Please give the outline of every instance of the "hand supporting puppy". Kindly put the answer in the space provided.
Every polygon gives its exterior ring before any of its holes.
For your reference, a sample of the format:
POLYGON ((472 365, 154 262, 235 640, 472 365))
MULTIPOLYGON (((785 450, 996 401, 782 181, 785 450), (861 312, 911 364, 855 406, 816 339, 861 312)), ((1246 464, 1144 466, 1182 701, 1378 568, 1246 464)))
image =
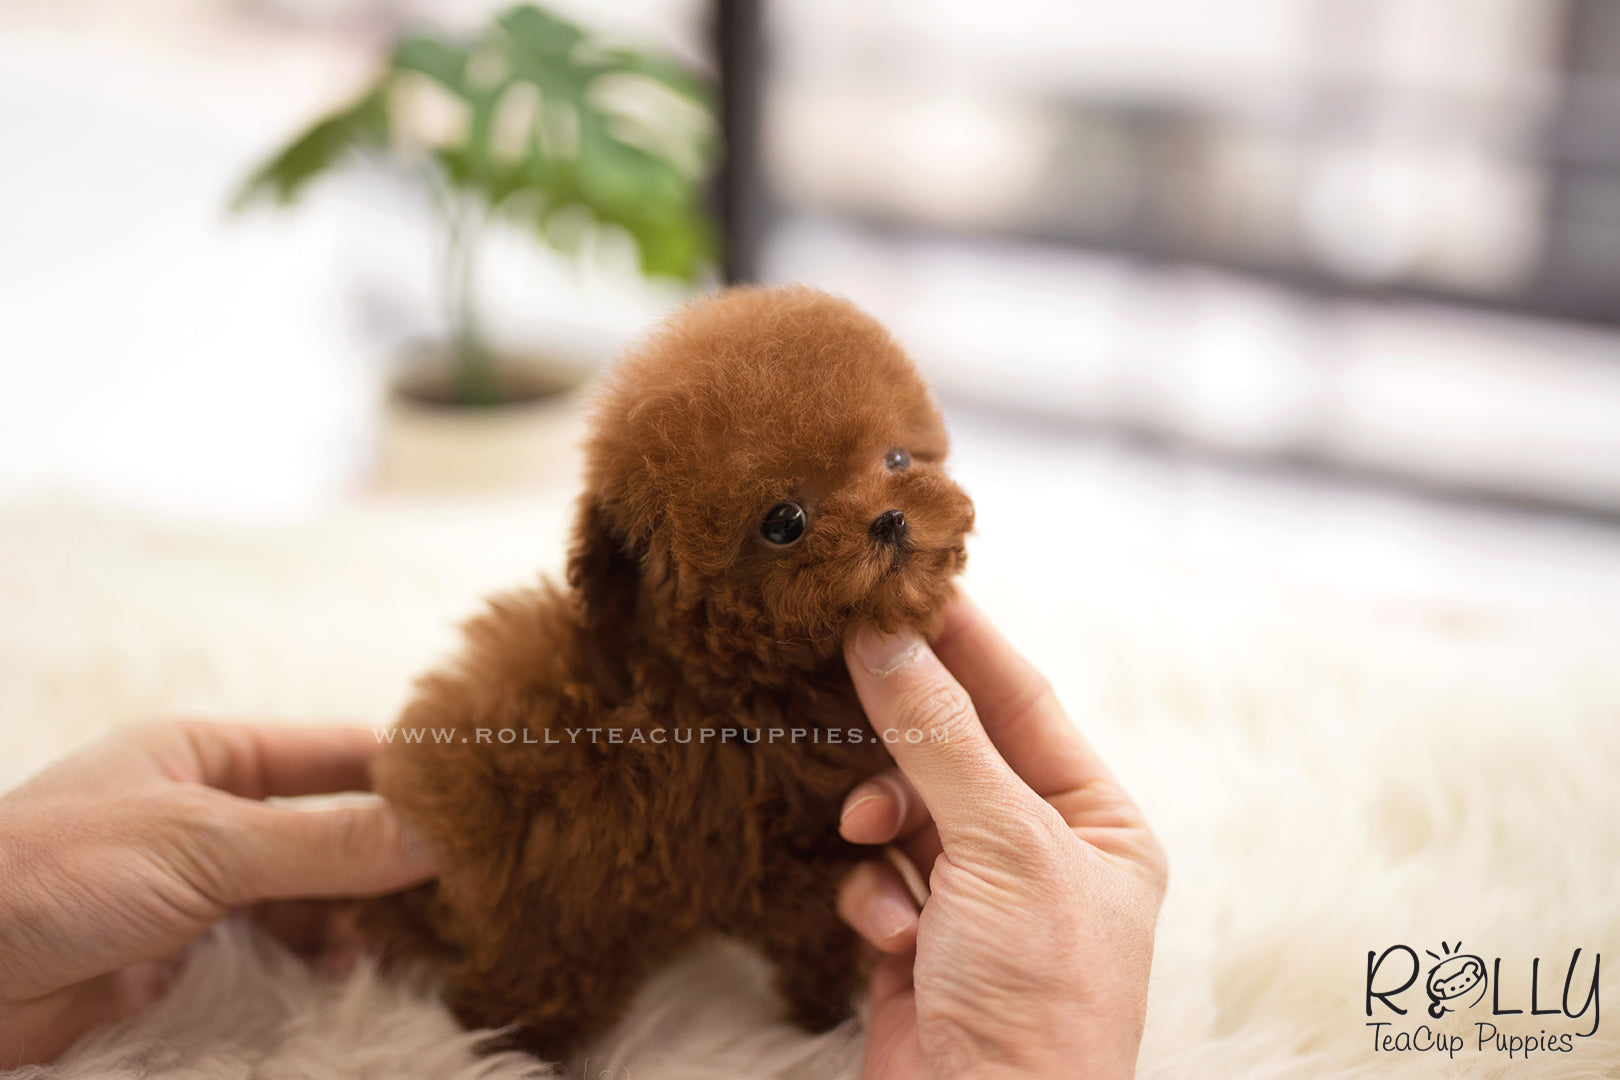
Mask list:
MULTIPOLYGON (((160 996, 180 964, 186 946, 234 908, 268 900, 372 895, 406 887, 430 876, 432 867, 406 842, 399 819, 382 804, 313 810, 264 803, 264 798, 367 788, 367 764, 380 748, 370 730, 344 727, 291 728, 173 721, 121 731, 50 768, 0 799, 0 1069, 52 1059, 92 1026, 125 1018, 160 996)), ((332 905, 285 903, 260 906, 255 912, 273 933, 310 952, 331 944, 344 925, 332 905)))
POLYGON ((886 738, 899 768, 857 787, 846 800, 841 831, 852 843, 897 843, 930 878, 931 892, 919 918, 909 892, 892 865, 875 859, 856 869, 842 885, 839 913, 884 955, 872 975, 873 1010, 863 1070, 864 1077, 981 1076, 1121 1078, 1132 1076, 1144 1019, 1155 922, 1166 884, 1167 860, 1135 805, 1063 714, 1046 681, 961 597, 950 604, 933 650, 912 633, 886 636, 864 628, 852 635, 845 658, 873 727, 886 738))

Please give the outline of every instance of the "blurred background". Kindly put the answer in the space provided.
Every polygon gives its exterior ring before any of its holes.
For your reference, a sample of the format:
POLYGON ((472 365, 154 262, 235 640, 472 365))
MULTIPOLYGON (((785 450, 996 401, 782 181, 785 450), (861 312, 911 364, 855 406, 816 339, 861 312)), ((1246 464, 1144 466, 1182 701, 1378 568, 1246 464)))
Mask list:
MULTIPOLYGON (((540 355, 584 376, 692 291, 718 281, 805 281, 849 296, 891 326, 936 385, 957 439, 956 468, 990 521, 1105 537, 1115 544, 1401 596, 1481 596, 1537 606, 1620 602, 1620 4, 1610 0, 1197 0, 858 3, 854 0, 570 0, 547 8, 582 27, 584 49, 628 48, 667 61, 708 87, 688 158, 669 150, 712 228, 709 269, 649 274, 647 222, 609 229, 490 213, 462 267, 490 353, 540 355)), ((193 521, 257 524, 311 518, 355 502, 458 497, 473 489, 572 491, 577 396, 567 378, 536 408, 547 435, 520 434, 508 405, 473 410, 480 433, 459 433, 447 409, 400 392, 404 360, 456 333, 443 224, 413 167, 452 158, 335 157, 288 208, 230 205, 257 168, 320 117, 358 99, 404 33, 473 40, 505 6, 467 0, 12 0, 0 6, 0 501, 75 496, 193 521), (469 446, 546 467, 486 476, 469 446)), ((666 175, 623 151, 657 142, 665 122, 640 115, 642 131, 584 187, 601 201, 624 174, 653 185, 666 175)), ((412 98, 427 149, 440 152, 483 113, 412 98)), ((566 118, 530 143, 566 157, 580 122, 566 118)), ((492 98, 491 147, 514 111, 492 98)), ((554 124, 543 96, 517 124, 554 124)), ((477 49, 455 77, 480 80, 477 49)))

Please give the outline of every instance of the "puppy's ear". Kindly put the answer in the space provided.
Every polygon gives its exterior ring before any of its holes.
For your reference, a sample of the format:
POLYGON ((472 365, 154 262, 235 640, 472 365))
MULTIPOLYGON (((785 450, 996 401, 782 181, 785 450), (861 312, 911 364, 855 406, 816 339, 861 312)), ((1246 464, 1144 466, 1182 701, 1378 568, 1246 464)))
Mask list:
POLYGON ((592 628, 624 626, 634 619, 639 582, 638 561, 628 549, 628 543, 611 525, 600 503, 588 497, 580 503, 567 565, 567 581, 579 592, 586 626, 592 628))

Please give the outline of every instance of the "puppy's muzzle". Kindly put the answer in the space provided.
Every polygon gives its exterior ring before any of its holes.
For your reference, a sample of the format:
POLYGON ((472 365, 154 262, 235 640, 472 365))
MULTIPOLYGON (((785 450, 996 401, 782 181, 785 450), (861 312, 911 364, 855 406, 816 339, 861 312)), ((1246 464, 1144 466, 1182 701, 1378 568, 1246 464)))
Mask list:
POLYGON ((874 538, 888 546, 901 547, 909 536, 909 526, 902 512, 896 509, 890 509, 881 514, 871 523, 869 531, 874 538))

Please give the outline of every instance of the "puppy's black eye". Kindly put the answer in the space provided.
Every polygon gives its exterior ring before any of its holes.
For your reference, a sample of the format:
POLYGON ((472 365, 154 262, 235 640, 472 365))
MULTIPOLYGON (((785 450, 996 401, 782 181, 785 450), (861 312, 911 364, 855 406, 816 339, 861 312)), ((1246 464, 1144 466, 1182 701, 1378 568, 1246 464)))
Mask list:
POLYGON ((776 545, 788 545, 800 538, 806 529, 806 516, 803 510, 797 503, 785 502, 775 506, 768 511, 762 521, 760 532, 765 540, 776 545))
POLYGON ((911 463, 911 457, 907 451, 899 447, 892 447, 886 451, 883 461, 886 468, 891 471, 899 471, 908 467, 911 463))

